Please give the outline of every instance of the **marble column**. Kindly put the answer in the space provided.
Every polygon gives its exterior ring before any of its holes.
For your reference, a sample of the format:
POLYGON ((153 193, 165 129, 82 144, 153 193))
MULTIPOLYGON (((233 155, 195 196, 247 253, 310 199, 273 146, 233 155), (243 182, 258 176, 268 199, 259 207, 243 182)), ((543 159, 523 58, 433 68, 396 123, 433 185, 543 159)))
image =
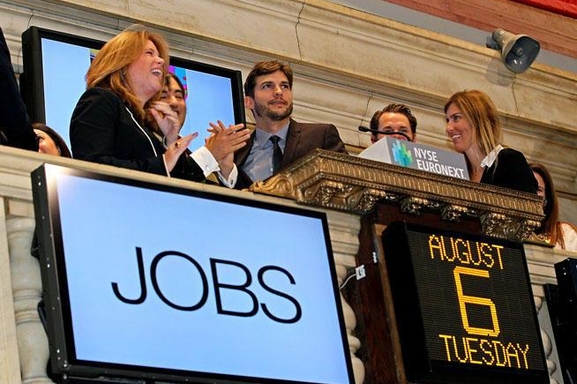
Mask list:
MULTIPOLYGON (((340 287, 348 276, 350 270, 356 266, 356 255, 359 245, 358 238, 358 234, 360 230, 360 221, 357 215, 348 214, 339 212, 327 211, 330 230, 330 234, 334 255, 337 275, 340 287)), ((354 311, 341 294, 341 301, 351 359, 356 384, 360 384, 364 382, 365 376, 365 370, 364 363, 355 355, 362 345, 360 339, 353 335, 357 322, 354 311)))
POLYGON ((37 306, 41 298, 42 286, 38 260, 31 255, 30 251, 35 225, 34 218, 9 218, 7 222, 7 231, 14 307, 20 364, 22 384, 44 384, 53 383, 48 377, 46 371, 49 355, 48 339, 38 314, 37 306))

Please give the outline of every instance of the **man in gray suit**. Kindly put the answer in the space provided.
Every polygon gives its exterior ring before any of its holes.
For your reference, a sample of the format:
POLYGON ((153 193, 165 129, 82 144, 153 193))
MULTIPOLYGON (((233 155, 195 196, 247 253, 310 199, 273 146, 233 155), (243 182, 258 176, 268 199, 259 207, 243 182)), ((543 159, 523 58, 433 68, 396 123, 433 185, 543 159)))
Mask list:
POLYGON ((316 148, 330 150, 343 153, 347 152, 335 126, 331 124, 313 124, 297 122, 290 117, 293 110, 293 97, 292 93, 293 75, 292 70, 288 64, 274 60, 256 63, 246 80, 244 86, 245 97, 244 101, 247 108, 251 110, 255 119, 256 128, 245 146, 236 152, 234 161, 238 169, 238 178, 234 188, 240 189, 248 187, 253 182, 266 179, 283 167, 304 156, 316 148))

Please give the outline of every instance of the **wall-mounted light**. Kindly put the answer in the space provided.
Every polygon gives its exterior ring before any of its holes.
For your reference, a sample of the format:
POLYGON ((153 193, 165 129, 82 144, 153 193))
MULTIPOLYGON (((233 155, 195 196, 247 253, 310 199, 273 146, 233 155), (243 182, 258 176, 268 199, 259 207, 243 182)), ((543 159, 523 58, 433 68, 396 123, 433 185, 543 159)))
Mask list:
POLYGON ((538 41, 524 34, 515 35, 500 28, 494 30, 491 36, 487 38, 486 46, 501 52, 502 59, 506 67, 513 72, 517 73, 521 73, 527 70, 536 58, 540 50, 540 45, 538 41))

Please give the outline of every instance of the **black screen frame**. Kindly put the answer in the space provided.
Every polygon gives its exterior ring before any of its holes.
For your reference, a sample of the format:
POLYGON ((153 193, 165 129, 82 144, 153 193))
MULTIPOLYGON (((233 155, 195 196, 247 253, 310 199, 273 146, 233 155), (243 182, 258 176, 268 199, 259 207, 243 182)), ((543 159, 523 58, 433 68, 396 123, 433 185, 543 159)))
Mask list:
MULTIPOLYGON (((46 39, 69 44, 85 48, 98 50, 104 45, 104 41, 39 27, 33 26, 22 32, 22 44, 23 72, 20 76, 20 83, 22 99, 26 105, 31 122, 45 123, 58 132, 68 142, 68 131, 69 127, 53 126, 46 119, 45 82, 43 71, 42 48, 42 40, 46 39)), ((230 80, 231 87, 230 94, 232 101, 234 120, 234 124, 246 124, 242 78, 242 71, 172 56, 169 65, 220 77, 230 80)), ((203 129, 208 128, 209 121, 205 121, 205 126, 195 128, 203 133, 203 129)))
POLYGON ((64 382, 89 382, 102 383, 119 380, 144 380, 147 384, 166 381, 175 382, 246 383, 302 384, 306 382, 256 377, 236 376, 227 374, 190 371, 87 361, 76 358, 66 271, 63 240, 60 225, 58 194, 56 178, 49 174, 66 174, 94 180, 116 183, 136 188, 143 188, 198 198, 219 201, 316 218, 322 221, 331 279, 334 283, 333 291, 339 326, 341 331, 340 342, 342 343, 348 376, 348 384, 352 384, 354 379, 340 294, 326 214, 323 212, 304 208, 281 205, 206 191, 195 190, 138 180, 80 169, 49 164, 44 164, 31 173, 33 196, 36 222, 37 253, 39 258, 43 291, 43 312, 50 350, 50 360, 49 364, 53 379, 64 382))
POLYGON ((522 244, 506 240, 431 228, 425 226, 398 221, 392 223, 383 231, 382 238, 384 252, 393 299, 394 311, 400 339, 405 373, 409 381, 423 383, 448 384, 480 384, 488 382, 503 384, 544 384, 549 382, 549 378, 537 315, 533 300, 529 301, 528 305, 535 327, 534 333, 538 346, 543 369, 522 370, 509 368, 497 368, 490 366, 449 362, 434 359, 430 354, 427 344, 425 325, 426 320, 422 308, 420 291, 417 284, 414 261, 408 231, 426 234, 436 234, 446 236, 452 236, 474 241, 488 241, 518 251, 522 255, 523 269, 519 274, 525 275, 527 283, 527 296, 533 297, 526 260, 522 244))
POLYGON ((45 102, 45 97, 42 52, 42 39, 47 39, 79 46, 91 49, 100 49, 104 44, 104 42, 91 38, 81 37, 66 33, 33 26, 22 32, 22 44, 23 72, 20 76, 20 84, 22 97, 27 107, 28 113, 31 121, 34 122, 46 123, 45 102))

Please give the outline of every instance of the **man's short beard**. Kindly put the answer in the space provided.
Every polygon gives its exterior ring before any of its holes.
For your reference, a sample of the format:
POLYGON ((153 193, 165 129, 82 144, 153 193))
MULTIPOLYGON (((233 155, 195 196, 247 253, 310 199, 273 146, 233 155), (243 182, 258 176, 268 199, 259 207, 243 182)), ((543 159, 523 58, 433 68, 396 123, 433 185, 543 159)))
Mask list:
POLYGON ((293 110, 293 103, 291 102, 285 112, 274 112, 269 109, 266 105, 260 104, 256 104, 255 109, 255 113, 259 118, 264 116, 274 121, 281 121, 285 119, 291 115, 293 110))

